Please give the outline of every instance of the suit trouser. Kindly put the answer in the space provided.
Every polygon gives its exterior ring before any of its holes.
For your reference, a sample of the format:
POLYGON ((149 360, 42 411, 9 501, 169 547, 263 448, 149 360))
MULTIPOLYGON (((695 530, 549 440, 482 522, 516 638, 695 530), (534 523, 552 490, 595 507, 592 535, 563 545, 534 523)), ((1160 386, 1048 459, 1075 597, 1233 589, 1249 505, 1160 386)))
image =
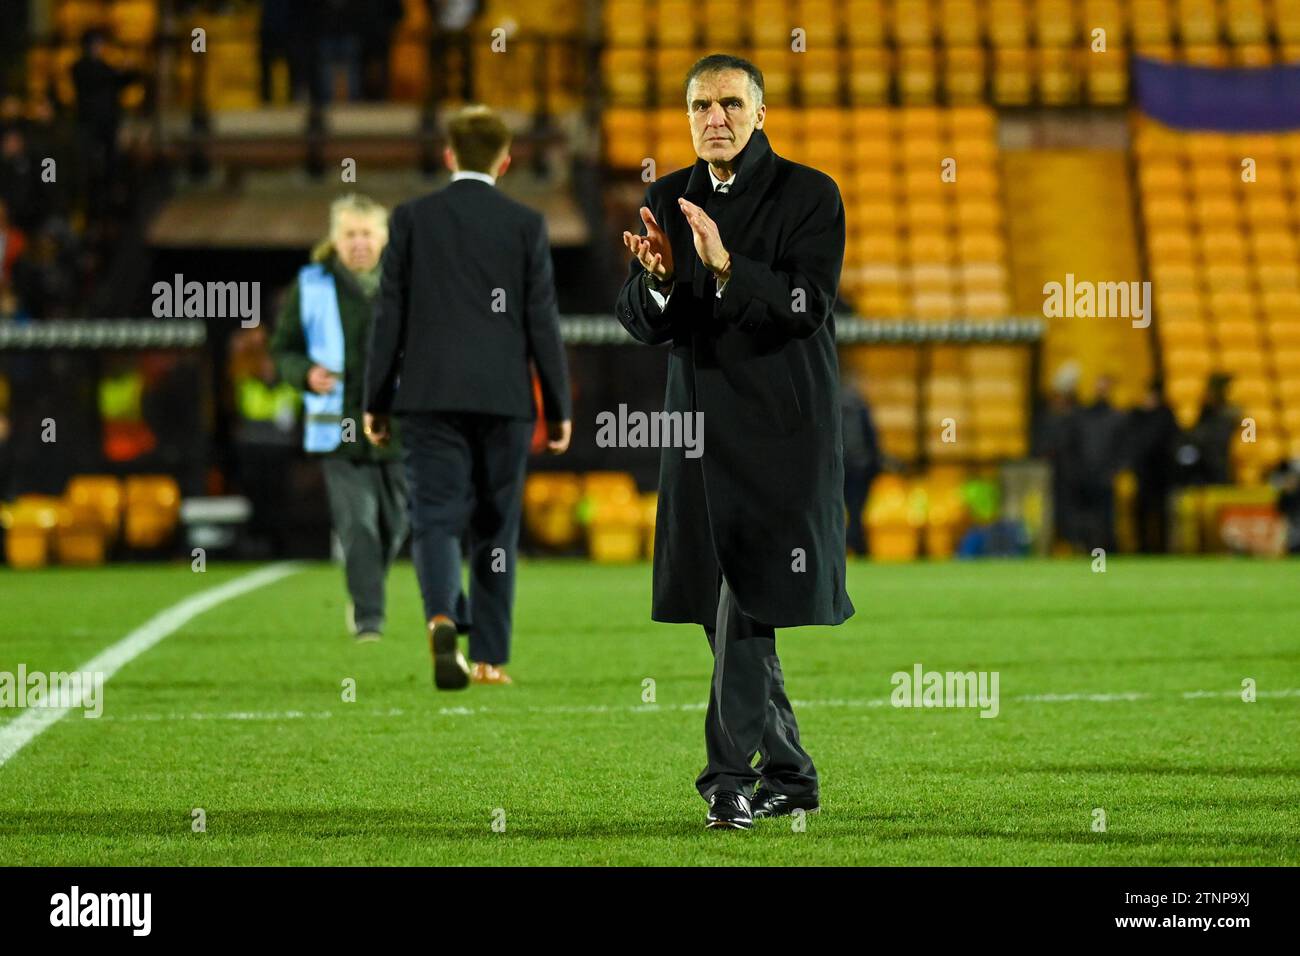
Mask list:
POLYGON ((345 579, 354 608, 354 618, 358 631, 382 630, 385 622, 385 579, 388 570, 400 550, 408 530, 406 480, 399 462, 358 461, 341 458, 323 458, 322 464, 330 506, 332 524, 343 551, 345 579))
POLYGON ((707 801, 716 791, 733 791, 750 796, 760 781, 764 789, 793 796, 818 796, 818 779, 812 760, 801 746, 796 719, 785 691, 781 666, 775 647, 775 629, 743 615, 725 578, 721 578, 716 627, 705 629, 714 655, 714 670, 705 723, 707 765, 696 781, 697 789, 707 801), (754 767, 754 755, 761 754, 761 760, 754 767))
POLYGON ((527 456, 534 423, 479 413, 400 413, 404 459, 410 492, 413 558, 422 595, 426 620, 440 614, 453 618, 462 632, 468 631, 471 660, 500 665, 509 659, 517 550, 527 456), (461 539, 469 531, 470 589, 467 603, 462 590, 461 539))

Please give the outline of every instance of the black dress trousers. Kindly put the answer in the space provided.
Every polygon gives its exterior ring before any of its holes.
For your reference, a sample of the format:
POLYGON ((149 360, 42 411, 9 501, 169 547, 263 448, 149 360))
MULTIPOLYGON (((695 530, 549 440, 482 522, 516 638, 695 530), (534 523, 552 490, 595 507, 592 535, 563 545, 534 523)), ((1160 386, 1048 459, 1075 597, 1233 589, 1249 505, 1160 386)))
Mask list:
POLYGON ((453 619, 461 632, 469 632, 469 656, 472 661, 501 665, 509 660, 518 544, 526 463, 534 422, 487 414, 440 412, 399 412, 410 501, 412 553, 427 620, 440 613, 453 619), (461 541, 467 531, 470 574, 468 603, 462 592, 461 541))
POLYGON ((751 798, 757 783, 768 791, 797 796, 818 796, 818 779, 812 759, 801 747, 797 722, 785 690, 782 672, 775 644, 775 629, 742 614, 725 579, 721 577, 716 628, 705 629, 715 661, 705 725, 707 765, 695 783, 706 801, 717 791, 740 792, 751 798), (755 755, 762 755, 755 766, 755 755))

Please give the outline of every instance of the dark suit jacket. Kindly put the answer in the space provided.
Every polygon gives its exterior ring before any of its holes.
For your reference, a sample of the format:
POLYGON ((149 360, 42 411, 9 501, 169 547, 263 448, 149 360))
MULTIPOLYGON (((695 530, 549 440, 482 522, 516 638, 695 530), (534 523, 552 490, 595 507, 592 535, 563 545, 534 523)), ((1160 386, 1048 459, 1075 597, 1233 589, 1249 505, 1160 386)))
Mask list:
POLYGON ((467 179, 397 207, 390 218, 390 239, 383 256, 381 285, 375 311, 365 384, 366 412, 475 412, 525 420, 535 418, 529 362, 536 366, 548 422, 571 418, 567 365, 560 334, 549 245, 543 217, 484 182, 467 179))
POLYGON ((687 460, 681 448, 662 451, 654 562, 654 620, 715 624, 719 570, 723 571, 743 613, 770 625, 839 624, 854 612, 845 589, 845 533, 840 395, 832 310, 845 250, 845 212, 836 183, 823 173, 776 156, 760 129, 741 152, 735 182, 729 194, 714 194, 706 162, 671 173, 650 186, 645 199, 671 243, 677 282, 662 311, 644 287, 641 264, 633 257, 616 308, 618 319, 636 339, 649 344, 670 343, 665 411, 703 414, 703 456, 687 460), (691 231, 676 200, 682 195, 704 208, 717 223, 722 241, 731 255, 732 273, 720 299, 712 276, 696 254, 691 231))

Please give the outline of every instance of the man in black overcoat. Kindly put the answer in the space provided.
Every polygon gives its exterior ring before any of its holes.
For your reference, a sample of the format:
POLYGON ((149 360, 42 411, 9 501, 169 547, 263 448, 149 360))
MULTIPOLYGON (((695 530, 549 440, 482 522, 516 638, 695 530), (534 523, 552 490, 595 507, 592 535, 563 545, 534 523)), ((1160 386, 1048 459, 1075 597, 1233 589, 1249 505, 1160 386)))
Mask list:
POLYGON ((618 320, 642 343, 670 345, 665 411, 703 415, 703 455, 688 458, 680 447, 663 449, 655 543, 652 619, 663 622, 693 622, 704 626, 714 657, 714 672, 706 719, 707 766, 697 780, 711 828, 749 828, 753 819, 819 809, 818 777, 800 739, 775 647, 775 627, 842 623, 854 610, 845 588, 845 531, 838 371, 832 311, 845 248, 845 214, 838 188, 830 176, 774 155, 764 132, 763 75, 752 63, 735 57, 714 54, 694 64, 685 83, 689 123, 698 161, 653 183, 645 196, 640 234, 623 233, 624 244, 634 257, 617 303, 618 320))

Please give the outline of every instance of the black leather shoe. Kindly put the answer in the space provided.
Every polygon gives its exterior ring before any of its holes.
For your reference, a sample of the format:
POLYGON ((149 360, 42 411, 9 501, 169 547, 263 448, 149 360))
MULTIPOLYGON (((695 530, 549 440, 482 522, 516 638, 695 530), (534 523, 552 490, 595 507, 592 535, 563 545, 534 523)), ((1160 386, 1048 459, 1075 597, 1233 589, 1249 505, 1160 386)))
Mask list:
POLYGON ((752 805, 752 814, 755 819, 779 817, 792 814, 796 810, 802 810, 806 813, 818 813, 820 808, 818 798, 805 796, 800 798, 763 789, 756 792, 752 805))
POLYGON ((706 820, 706 827, 710 829, 751 829, 753 822, 749 800, 743 794, 725 791, 718 791, 710 798, 710 807, 706 820))
POLYGON ((430 645, 434 664, 434 683, 439 690, 457 690, 466 688, 469 683, 470 671, 468 663, 459 649, 456 625, 446 615, 437 615, 429 622, 428 629, 430 645))

